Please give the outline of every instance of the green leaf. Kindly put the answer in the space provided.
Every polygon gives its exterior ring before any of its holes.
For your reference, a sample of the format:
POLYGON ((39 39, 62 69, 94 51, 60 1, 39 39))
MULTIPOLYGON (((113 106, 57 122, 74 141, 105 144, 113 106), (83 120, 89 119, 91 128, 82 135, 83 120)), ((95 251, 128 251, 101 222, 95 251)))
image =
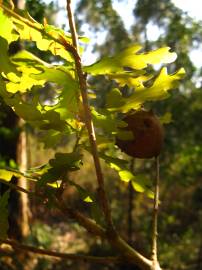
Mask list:
POLYGON ((43 123, 41 123, 40 128, 40 129, 47 130, 51 130, 51 129, 62 132, 66 130, 66 121, 60 119, 60 114, 53 110, 52 110, 45 112, 43 115, 43 123))
POLYGON ((163 124, 168 124, 172 122, 172 114, 170 112, 166 112, 165 114, 160 117, 159 118, 159 119, 162 125, 163 124))
POLYGON ((0 10, 0 36, 6 40, 9 45, 12 41, 16 41, 18 39, 19 35, 15 32, 14 33, 14 29, 12 21, 5 15, 4 14, 2 10, 0 10))
POLYGON ((118 172, 121 180, 125 182, 128 182, 134 179, 134 175, 129 171, 127 170, 121 170, 118 172))
POLYGON ((146 187, 145 187, 144 183, 142 183, 139 181, 138 181, 137 177, 130 172, 131 171, 125 170, 123 170, 118 172, 119 175, 121 180, 125 182, 129 182, 131 181, 133 187, 136 191, 141 193, 146 191, 146 187))
POLYGON ((103 109, 98 111, 94 111, 96 110, 92 108, 91 111, 93 117, 93 121, 96 127, 102 128, 106 133, 110 134, 114 134, 118 131, 118 127, 124 127, 126 126, 125 122, 115 118, 115 116, 109 112, 103 109))
POLYGON ((47 63, 43 61, 34 55, 30 53, 25 50, 18 52, 14 57, 11 58, 13 63, 16 65, 18 71, 22 73, 22 76, 14 79, 15 80, 10 79, 10 81, 7 85, 7 91, 14 93, 18 91, 22 92, 26 92, 27 90, 31 90, 32 87, 36 85, 43 86, 47 82, 52 82, 57 84, 63 87, 65 93, 67 91, 71 99, 76 94, 76 90, 78 90, 78 84, 74 79, 72 71, 67 67, 54 66, 47 63))
POLYGON ((99 153, 99 156, 103 159, 105 160, 106 164, 108 164, 111 168, 116 170, 117 171, 121 181, 126 182, 128 182, 127 183, 131 181, 133 187, 136 191, 141 193, 144 192, 148 197, 148 194, 151 198, 151 192, 147 187, 147 182, 146 184, 144 180, 143 182, 143 177, 138 175, 134 175, 131 171, 129 171, 127 167, 128 165, 128 161, 122 159, 116 158, 106 155, 103 153, 99 153))
POLYGON ((41 79, 41 80, 33 78, 31 75, 40 73, 47 68, 48 64, 42 61, 38 58, 36 57, 32 54, 24 50, 22 51, 21 51, 11 58, 12 61, 15 65, 19 73, 21 73, 21 76, 14 78, 6 77, 9 81, 6 85, 7 91, 13 93, 15 93, 19 91, 23 93, 27 91, 27 90, 31 90, 32 87, 36 85, 42 86, 44 85, 46 81, 45 79, 41 79))
MULTIPOLYGON (((6 100, 5 100, 8 105, 12 106, 15 111, 19 116, 33 125, 43 130, 51 129, 63 132, 70 133, 70 127, 74 125, 76 130, 78 126, 76 123, 77 121, 76 116, 79 110, 79 90, 78 83, 74 78, 74 72, 66 66, 61 67, 59 66, 53 66, 43 61, 34 55, 24 50, 12 57, 12 61, 23 76, 9 80, 5 85, 3 81, 1 81, 3 89, 0 89, 1 93, 6 100), (39 85, 43 85, 47 82, 58 84, 55 88, 56 95, 54 104, 47 106, 46 104, 44 107, 36 93, 34 93, 33 86, 39 85), (28 99, 26 101, 18 95, 13 96, 5 91, 15 93, 19 91, 23 93, 28 90, 32 90, 34 94, 33 100, 28 99)), ((58 142, 62 136, 58 135, 58 142)), ((56 136, 55 139, 56 144, 56 136)))
POLYGON ((179 85, 179 80, 183 78, 185 74, 185 72, 183 68, 182 68, 175 73, 171 75, 167 74, 167 70, 164 66, 164 68, 162 68, 159 74, 150 87, 144 87, 139 91, 135 91, 134 89, 134 93, 128 97, 120 97, 120 102, 125 104, 124 105, 113 107, 111 107, 111 98, 109 95, 107 98, 108 109, 112 111, 117 111, 127 112, 132 109, 139 109, 144 102, 148 101, 152 101, 161 100, 166 98, 169 96, 168 91, 169 90, 175 88, 179 85))
POLYGON ((122 107, 125 103, 125 102, 122 97, 122 95, 119 89, 118 88, 114 88, 107 94, 106 107, 109 108, 117 108, 122 107))
POLYGON ((6 239, 7 237, 7 232, 9 227, 8 220, 8 201, 10 193, 10 191, 8 190, 1 196, 0 197, 0 239, 6 239))
POLYGON ((37 22, 26 12, 21 12, 24 17, 26 17, 27 18, 22 19, 14 17, 10 17, 10 18, 15 26, 16 31, 18 32, 21 40, 35 41, 36 43, 37 48, 43 51, 45 51, 49 50, 53 55, 57 55, 70 62, 74 61, 72 56, 62 44, 52 39, 58 39, 62 38, 67 42, 71 44, 71 40, 70 36, 65 34, 63 30, 50 25, 43 25, 37 22))
POLYGON ((10 77, 16 78, 17 76, 14 74, 17 73, 17 69, 15 68, 14 64, 12 64, 8 56, 8 44, 6 40, 4 38, 0 37, 0 69, 0 73, 2 73, 10 77))
POLYGON ((53 55, 57 55, 70 62, 74 62, 74 60, 70 52, 68 52, 66 48, 58 42, 54 41, 51 37, 56 38, 54 39, 60 40, 61 38, 67 42, 67 43, 72 44, 72 41, 71 36, 69 33, 65 33, 64 30, 61 29, 51 25, 46 24, 44 27, 44 35, 42 35, 42 39, 40 40, 36 40, 37 48, 43 51, 45 51, 50 50, 53 55), (50 35, 51 36, 47 36, 45 35, 46 33, 50 35))
MULTIPOLYGON (((140 193, 141 193, 145 192, 145 188, 142 187, 144 186, 136 181, 133 181, 131 182, 134 189, 136 191, 140 193)), ((149 193, 148 192, 147 190, 147 193, 148 194, 151 194, 149 193)))
POLYGON ((118 139, 123 140, 129 141, 132 140, 130 141, 134 140, 134 135, 132 131, 124 130, 119 130, 119 131, 116 135, 116 136, 118 139))
POLYGON ((68 183, 76 188, 80 195, 83 201, 87 203, 93 203, 94 201, 93 195, 85 189, 76 183, 70 180, 68 180, 68 183))
POLYGON ((116 169, 114 170, 119 171, 126 167, 128 163, 127 161, 123 159, 117 158, 112 157, 103 153, 99 153, 100 158, 102 158, 106 163, 107 164, 113 169, 116 169))
POLYGON ((6 16, 1 9, 0 12, 0 20, 1 26, 0 35, 8 41, 8 43, 15 40, 20 36, 20 39, 23 40, 35 42, 38 49, 45 51, 49 50, 53 55, 57 55, 70 62, 75 62, 71 54, 63 45, 60 41, 61 39, 69 44, 73 43, 72 42, 70 34, 64 32, 63 30, 47 24, 43 25, 39 23, 32 18, 27 11, 18 10, 18 14, 13 12, 13 14, 8 15, 9 13, 8 11, 6 16))
POLYGON ((67 170, 72 171, 77 170, 79 169, 81 164, 82 164, 81 159, 81 154, 77 152, 74 152, 70 153, 57 153, 55 154, 55 158, 50 160, 49 162, 50 166, 57 169, 58 168, 67 170))
POLYGON ((15 171, 7 169, 0 169, 0 179, 2 179, 6 181, 10 181, 13 176, 17 177, 21 177, 22 175, 22 173, 15 171))
POLYGON ((49 160, 49 167, 47 171, 43 174, 42 174, 40 179, 37 184, 40 186, 46 185, 48 183, 52 183, 57 181, 58 180, 63 180, 68 171, 74 171, 79 170, 81 165, 82 165, 82 159, 81 161, 82 156, 80 153, 76 152, 73 152, 69 153, 57 153, 55 154, 55 158, 49 160))
POLYGON ((130 87, 135 88, 135 91, 139 91, 145 88, 143 83, 148 81, 154 76, 150 75, 146 75, 136 74, 137 73, 136 71, 134 75, 134 72, 126 72, 122 74, 110 74, 108 77, 111 79, 116 81, 119 85, 119 86, 123 87, 126 85, 128 85, 130 87))
POLYGON ((50 168, 49 164, 43 164, 43 165, 35 167, 30 168, 26 171, 26 175, 30 177, 36 176, 36 175, 38 176, 43 174, 50 168))
POLYGON ((54 130, 50 129, 41 137, 40 141, 44 143, 44 148, 52 148, 56 146, 57 146, 57 144, 61 141, 63 134, 59 131, 54 130))
POLYGON ((27 121, 33 121, 42 120, 42 115, 40 111, 34 106, 31 104, 26 103, 22 101, 18 104, 15 104, 14 106, 14 110, 16 113, 16 114, 22 118, 27 121))
POLYGON ((124 68, 131 68, 136 70, 140 70, 145 68, 150 64, 162 64, 174 62, 176 58, 176 54, 168 51, 171 49, 168 47, 162 48, 152 51, 145 53, 140 53, 140 49, 143 48, 139 45, 134 45, 130 47, 112 57, 107 57, 103 58, 99 61, 89 66, 87 66, 83 69, 88 73, 94 75, 118 73, 122 73, 124 70, 124 68))
POLYGON ((13 173, 9 171, 4 169, 0 169, 0 179, 7 180, 5 181, 10 181, 13 175, 13 173))
POLYGON ((56 100, 56 104, 52 106, 47 106, 44 108, 48 111, 49 110, 54 110, 59 113, 62 120, 64 120, 70 117, 75 118, 75 114, 78 113, 78 102, 79 90, 78 83, 74 77, 74 73, 69 67, 65 66, 61 67, 62 66, 53 66, 41 60, 32 54, 26 51, 24 51, 14 56, 13 61, 20 67, 18 68, 24 75, 30 77, 30 81, 22 77, 23 84, 25 85, 23 88, 24 90, 29 89, 34 85, 42 85, 47 82, 51 82, 56 84, 60 87, 59 94, 56 100))

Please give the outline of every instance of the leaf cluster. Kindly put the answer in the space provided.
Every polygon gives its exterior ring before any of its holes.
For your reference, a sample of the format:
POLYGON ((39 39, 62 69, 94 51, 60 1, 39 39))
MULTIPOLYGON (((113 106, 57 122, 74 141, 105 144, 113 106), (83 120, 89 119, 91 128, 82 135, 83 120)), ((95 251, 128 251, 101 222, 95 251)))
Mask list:
MULTIPOLYGON (((44 134, 43 141, 46 147, 52 147, 60 142, 63 137, 75 136, 76 142, 71 153, 58 153, 44 167, 26 172, 12 172, 4 168, 0 172, 4 180, 10 181, 12 175, 16 173, 37 181, 38 188, 55 183, 59 189, 69 173, 79 169, 83 159, 81 153, 84 149, 92 152, 87 136, 85 111, 82 102, 81 89, 75 53, 71 35, 51 25, 38 23, 26 12, 10 10, 7 6, 1 5, 0 14, 0 22, 2 26, 0 30, 0 49, 1 55, 0 74, 0 94, 6 104, 10 106, 16 114, 44 134), (60 56, 61 63, 48 63, 24 49, 13 56, 8 55, 9 44, 17 40, 24 42, 33 42, 39 51, 49 51, 55 56, 60 56), (54 90, 54 99, 48 104, 40 99, 39 90, 44 89, 49 84, 54 90)), ((89 66, 83 66, 83 72, 88 76, 95 77, 102 74, 110 81, 115 82, 116 88, 112 88, 107 97, 106 107, 101 110, 92 105, 90 110, 96 128, 99 154, 106 164, 117 171, 117 175, 122 181, 131 182, 135 190, 139 192, 145 192, 150 197, 154 196, 140 176, 133 175, 129 170, 128 158, 119 159, 120 152, 115 145, 114 140, 120 126, 123 126, 122 115, 131 111, 140 109, 146 101, 155 101, 165 99, 169 96, 168 91, 177 87, 179 80, 183 78, 185 72, 182 68, 172 74, 168 74, 166 66, 176 60, 176 54, 166 47, 144 53, 141 45, 133 45, 116 54, 106 56, 89 66), (149 66, 156 65, 164 65, 159 72, 149 72, 149 66), (125 86, 131 87, 131 94, 126 97, 121 90, 125 86)), ((86 201, 92 200, 81 186, 68 179, 70 184, 74 185, 86 201)), ((86 38, 80 37, 80 43, 86 42, 86 38)), ((80 52, 83 50, 81 45, 80 52)))

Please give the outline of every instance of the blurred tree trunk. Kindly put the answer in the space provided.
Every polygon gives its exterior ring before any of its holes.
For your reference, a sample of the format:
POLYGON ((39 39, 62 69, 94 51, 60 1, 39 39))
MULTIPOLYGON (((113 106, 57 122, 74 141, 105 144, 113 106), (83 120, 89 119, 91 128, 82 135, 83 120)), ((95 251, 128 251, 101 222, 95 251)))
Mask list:
MULTIPOLYGON (((29 224, 30 212, 28 198, 25 193, 20 193, 12 190, 10 198, 10 202, 9 233, 8 231, 9 237, 19 240, 21 240, 29 235, 29 224)), ((24 123, 22 119, 17 118, 14 124, 20 131, 18 136, 16 140, 16 144, 13 150, 13 155, 19 167, 19 170, 23 172, 27 169, 27 139, 26 132, 24 128, 24 123)), ((18 52, 18 51, 22 49, 22 44, 19 42, 13 42, 11 45, 9 50, 10 54, 14 54, 18 52)), ((19 186, 27 190, 27 183, 26 179, 20 178, 18 179, 14 179, 14 182, 19 186)), ((23 9, 25 5, 25 0, 15 0, 14 3, 17 8, 23 9)), ((15 115, 10 117, 16 117, 15 115)))
MULTIPOLYGON (((28 236, 29 234, 29 220, 30 214, 29 203, 27 194, 23 193, 20 193, 20 209, 19 218, 21 221, 20 227, 21 229, 21 234, 23 238, 28 236)), ((22 129, 19 135, 17 147, 17 162, 19 166, 20 171, 25 171, 27 168, 27 137, 26 130, 22 129)), ((26 179, 22 178, 18 179, 18 185, 25 189, 28 189, 28 184, 26 180, 26 179)), ((19 119, 18 124, 21 128, 24 124, 22 119, 19 119)))

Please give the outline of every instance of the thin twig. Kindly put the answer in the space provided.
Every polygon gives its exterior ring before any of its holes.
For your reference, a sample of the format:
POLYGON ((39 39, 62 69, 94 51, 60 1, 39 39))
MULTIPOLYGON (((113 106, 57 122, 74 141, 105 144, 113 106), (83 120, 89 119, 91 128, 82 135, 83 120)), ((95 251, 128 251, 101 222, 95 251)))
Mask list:
POLYGON ((31 19, 31 16, 29 20, 21 16, 1 3, 0 2, 0 7, 3 9, 6 14, 12 17, 28 26, 33 29, 39 32, 44 36, 65 47, 66 49, 68 46, 68 51, 74 55, 77 53, 73 45, 69 43, 68 42, 64 37, 59 35, 59 38, 53 37, 55 36, 51 34, 46 31, 45 30, 44 26, 31 19), (64 44, 65 42, 65 46, 64 44))
MULTIPOLYGON (((121 262, 126 262, 130 261, 130 262, 138 265, 144 270, 150 270, 151 268, 151 263, 153 263, 127 244, 118 234, 116 235, 111 235, 104 230, 100 225, 96 223, 91 219, 87 217, 83 214, 76 210, 66 206, 65 205, 61 200, 55 202, 57 207, 65 217, 68 217, 73 219, 76 221, 90 233, 103 239, 107 239, 111 244, 113 248, 117 250, 121 255, 120 259, 116 258, 121 262)), ((23 192, 27 193, 28 191, 24 190, 23 188, 19 188, 13 184, 10 185, 9 183, 5 181, 5 183, 9 184, 10 187, 15 189, 21 192, 23 192)), ((35 195, 40 197, 40 194, 29 192, 30 195, 35 195)), ((20 249, 19 245, 17 249, 20 249)))
POLYGON ((105 264, 118 263, 120 262, 120 258, 116 257, 98 257, 86 255, 80 255, 74 254, 64 253, 48 250, 42 249, 27 245, 21 244, 15 241, 11 240, 6 240, 0 239, 0 243, 3 243, 12 246, 14 249, 23 250, 27 252, 31 252, 39 255, 43 255, 48 256, 55 257, 63 259, 67 259, 75 261, 93 262, 96 263, 105 264))
POLYGON ((0 183, 2 183, 6 185, 10 188, 16 190, 30 195, 33 194, 33 193, 23 188, 12 183, 2 179, 0 179, 0 183))
POLYGON ((82 69, 81 60, 79 54, 78 41, 77 34, 75 26, 74 18, 72 13, 71 4, 71 0, 67 0, 67 11, 70 29, 71 35, 72 33, 72 38, 73 44, 78 54, 74 54, 75 64, 79 82, 81 93, 84 110, 85 116, 85 121, 88 132, 90 142, 92 151, 96 173, 98 184, 98 190, 99 198, 103 213, 104 213, 105 219, 109 229, 113 230, 113 225, 111 216, 111 212, 107 196, 105 191, 104 180, 104 179, 99 158, 97 146, 95 133, 94 126, 92 121, 92 117, 90 108, 88 100, 87 89, 86 77, 82 69))
MULTIPOLYGON (((56 205, 56 206, 62 213, 65 217, 69 216, 68 217, 73 219, 75 220, 90 233, 95 235, 96 236, 100 236, 101 238, 105 238, 106 236, 105 231, 101 226, 97 224, 91 219, 87 217, 83 214, 76 210, 69 207, 66 207, 62 200, 58 201, 59 200, 55 201, 56 205)), ((25 193, 31 196, 33 196, 33 195, 41 198, 41 195, 35 192, 31 192, 23 188, 11 183, 4 180, 0 179, 0 182, 6 185, 12 189, 25 193)), ((44 200, 48 198, 43 198, 44 200)))
MULTIPOLYGON (((134 190, 131 181, 128 184, 128 243, 131 244, 132 244, 133 228, 133 215, 132 215, 133 210, 133 206, 134 190)), ((134 172, 135 159, 133 157, 130 162, 130 170, 133 174, 134 172)))
POLYGON ((155 181, 154 186, 155 184, 154 199, 153 214, 153 218, 152 235, 152 251, 151 258, 153 262, 154 265, 156 265, 158 264, 157 251, 157 247, 158 229, 158 219, 159 201, 159 157, 157 157, 155 158, 156 168, 156 174, 155 181))
MULTIPOLYGON (((96 223, 91 219, 87 217, 83 214, 76 210, 69 207, 65 206, 61 199, 59 202, 58 200, 56 205, 61 212, 65 217, 67 217, 71 218, 75 220, 90 233, 103 239, 107 239, 116 250, 121 254, 121 258, 119 258, 119 261, 126 262, 130 261, 130 262, 138 265, 141 266, 141 269, 146 270, 150 270, 151 264, 152 262, 127 244, 118 234, 116 235, 111 235, 106 232, 101 226, 96 223)), ((21 192, 26 192, 27 194, 27 191, 21 188, 20 189, 14 185, 12 184, 11 188, 15 188, 17 190, 21 192)), ((37 196, 41 196, 38 194, 32 193, 30 194, 34 194, 37 196)))
POLYGON ((87 217, 83 214, 80 212, 65 205, 65 204, 61 198, 58 199, 60 200, 56 200, 56 205, 58 209, 62 212, 65 217, 67 217, 71 218, 75 220, 90 233, 96 236, 98 236, 102 238, 106 238, 106 233, 104 229, 99 224, 95 223, 95 221, 87 217))

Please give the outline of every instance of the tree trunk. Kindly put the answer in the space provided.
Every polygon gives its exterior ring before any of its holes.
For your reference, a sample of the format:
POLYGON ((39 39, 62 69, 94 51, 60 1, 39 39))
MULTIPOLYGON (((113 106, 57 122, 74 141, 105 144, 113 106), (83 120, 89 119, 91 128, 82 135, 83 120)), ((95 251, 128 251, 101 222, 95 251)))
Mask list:
MULTIPOLYGON (((27 194, 23 193, 21 193, 20 200, 20 208, 21 210, 19 214, 19 218, 21 221, 21 233, 23 238, 29 235, 30 230, 29 229, 29 220, 30 214, 29 203, 27 194)), ((21 129, 21 133, 19 135, 17 149, 17 162, 19 166, 20 171, 26 171, 27 169, 27 138, 26 131, 21 129)), ((20 178, 18 180, 18 185, 24 189, 28 189, 28 184, 26 179, 20 178)), ((22 118, 21 120, 20 118, 18 124, 21 128, 24 124, 22 118)))
MULTIPOLYGON (((12 190, 10 200, 9 232, 8 231, 9 237, 13 238, 17 240, 21 240, 29 235, 30 230, 29 229, 29 224, 30 212, 28 198, 26 194, 17 192, 12 190)), ((24 123, 22 119, 17 118, 15 123, 16 127, 20 130, 16 143, 15 147, 13 150, 13 154, 17 163, 19 167, 19 170, 23 172, 27 169, 27 139, 26 132, 23 127, 24 123)), ((9 52, 11 55, 16 53, 23 48, 20 42, 13 42, 9 48, 9 52)), ((17 185, 26 189, 28 188, 26 179, 21 178, 19 179, 15 179, 13 180, 17 185)), ((14 3, 17 8, 23 9, 25 5, 25 0, 15 0, 14 3)))

